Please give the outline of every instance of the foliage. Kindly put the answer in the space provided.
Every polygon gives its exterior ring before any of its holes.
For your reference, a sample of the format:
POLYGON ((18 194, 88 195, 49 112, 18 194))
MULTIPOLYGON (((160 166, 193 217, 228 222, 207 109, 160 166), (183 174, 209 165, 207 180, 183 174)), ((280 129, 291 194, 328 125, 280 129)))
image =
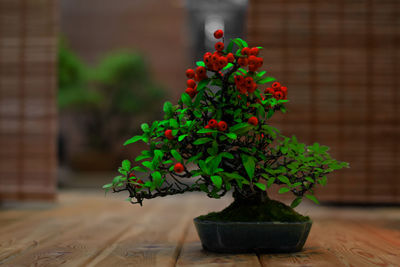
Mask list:
POLYGON ((118 141, 122 134, 133 130, 132 115, 144 114, 155 117, 159 111, 158 107, 164 95, 163 89, 152 80, 144 60, 140 54, 131 52, 114 52, 104 57, 96 67, 87 67, 62 41, 59 50, 59 104, 60 108, 78 111, 84 111, 84 116, 79 117, 80 123, 89 141, 91 147, 101 150, 106 150, 112 147, 112 141, 118 141))
POLYGON ((188 69, 186 75, 190 78, 187 82, 188 87, 176 106, 167 101, 164 105, 165 120, 155 121, 151 124, 142 124, 143 133, 126 141, 125 146, 140 141, 147 143, 149 149, 142 151, 133 164, 128 160, 124 160, 119 170, 120 175, 114 178, 113 182, 104 186, 106 190, 111 189, 116 192, 127 190, 132 203, 142 203, 143 199, 148 199, 193 191, 203 191, 211 198, 219 198, 233 189, 235 198, 250 199, 261 192, 265 192, 273 184, 280 185, 279 193, 291 192, 295 197, 291 207, 297 206, 304 197, 318 203, 314 195, 314 187, 318 184, 323 185, 327 183, 327 174, 349 165, 332 159, 328 153, 328 147, 316 143, 310 146, 298 142, 296 137, 285 137, 275 128, 267 123, 275 112, 286 112, 287 88, 266 75, 266 71, 257 71, 263 64, 262 58, 257 56, 261 47, 249 48, 244 40, 237 38, 230 41, 226 49, 221 41, 216 44, 216 52, 204 54, 204 60, 197 62, 197 70, 188 69), (144 181, 137 179, 129 179, 130 174, 137 171, 149 173, 148 179, 144 181), (272 86, 262 91, 261 86, 272 81, 272 86))

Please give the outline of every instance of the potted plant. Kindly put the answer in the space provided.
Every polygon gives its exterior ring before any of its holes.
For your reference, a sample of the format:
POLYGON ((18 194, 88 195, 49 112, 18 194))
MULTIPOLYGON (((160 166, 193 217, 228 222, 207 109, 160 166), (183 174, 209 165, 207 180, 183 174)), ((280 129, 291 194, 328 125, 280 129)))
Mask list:
MULTIPOLYGON (((258 56, 261 47, 249 47, 243 39, 235 38, 226 46, 220 41, 215 44, 216 51, 205 53, 203 60, 197 62, 197 69, 187 69, 187 88, 176 106, 167 101, 164 105, 165 119, 142 125, 143 134, 133 137, 125 142, 125 146, 141 140, 149 145, 149 149, 144 151, 135 160, 135 166, 128 160, 124 160, 119 170, 120 175, 103 188, 116 192, 129 191, 129 201, 142 205, 143 200, 195 191, 202 191, 212 198, 220 198, 231 191, 234 199, 233 203, 222 211, 212 213, 195 218, 194 222, 204 248, 215 252, 232 252, 267 251, 292 252, 301 250, 309 233, 312 221, 293 210, 301 202, 304 197, 318 203, 314 193, 314 187, 319 184, 326 185, 328 173, 349 166, 344 162, 339 162, 331 158, 327 152, 329 148, 316 143, 310 146, 298 142, 295 136, 287 138, 267 122, 277 112, 287 112, 284 105, 287 101, 287 89, 273 78, 265 76, 266 72, 260 70, 264 60, 258 56), (280 186, 279 193, 294 193, 294 199, 290 207, 282 203, 269 198, 267 192, 273 184, 280 186), (137 171, 150 173, 146 180, 136 176, 137 171)), ((218 39, 223 38, 223 31, 217 30, 214 35, 218 39)))

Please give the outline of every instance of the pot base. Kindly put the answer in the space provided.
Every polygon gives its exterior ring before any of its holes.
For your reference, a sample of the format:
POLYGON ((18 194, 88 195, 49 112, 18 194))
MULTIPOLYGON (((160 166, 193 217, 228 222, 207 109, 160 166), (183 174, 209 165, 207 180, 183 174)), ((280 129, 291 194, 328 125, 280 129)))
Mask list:
POLYGON ((312 221, 300 222, 221 222, 201 220, 195 217, 194 223, 204 249, 209 251, 221 253, 251 253, 255 252, 260 253, 284 253, 297 252, 302 249, 307 238, 312 225, 312 221))

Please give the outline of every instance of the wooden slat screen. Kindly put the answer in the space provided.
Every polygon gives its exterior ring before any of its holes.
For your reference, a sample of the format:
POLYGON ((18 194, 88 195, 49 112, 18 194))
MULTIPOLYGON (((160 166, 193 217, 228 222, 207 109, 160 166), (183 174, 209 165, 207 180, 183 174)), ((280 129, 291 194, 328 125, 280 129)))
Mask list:
POLYGON ((55 194, 56 174, 56 81, 56 61, 58 33, 56 27, 56 0, 0 0, 0 200, 47 199, 53 199, 55 194))
POLYGON ((330 1, 304 0, 251 0, 248 21, 248 38, 253 45, 260 45, 266 48, 262 53, 266 67, 271 75, 278 78, 288 86, 290 103, 288 115, 275 117, 273 123, 282 129, 285 134, 296 134, 299 139, 309 144, 316 141, 331 147, 331 154, 338 159, 351 163, 351 169, 331 175, 327 187, 319 191, 319 197, 326 201, 351 202, 400 202, 400 180, 399 173, 400 157, 399 140, 400 136, 399 39, 400 2, 396 0, 334 0, 330 1))

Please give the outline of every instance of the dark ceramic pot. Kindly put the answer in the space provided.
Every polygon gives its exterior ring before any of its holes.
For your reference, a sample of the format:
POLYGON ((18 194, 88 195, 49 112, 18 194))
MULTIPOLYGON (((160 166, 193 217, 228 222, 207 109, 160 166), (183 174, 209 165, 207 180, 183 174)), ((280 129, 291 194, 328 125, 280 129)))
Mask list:
POLYGON ((201 241, 204 249, 215 252, 228 253, 243 253, 256 252, 263 253, 278 252, 283 253, 296 252, 302 249, 307 238, 313 221, 299 222, 220 222, 201 220, 195 217, 194 223, 201 241))

